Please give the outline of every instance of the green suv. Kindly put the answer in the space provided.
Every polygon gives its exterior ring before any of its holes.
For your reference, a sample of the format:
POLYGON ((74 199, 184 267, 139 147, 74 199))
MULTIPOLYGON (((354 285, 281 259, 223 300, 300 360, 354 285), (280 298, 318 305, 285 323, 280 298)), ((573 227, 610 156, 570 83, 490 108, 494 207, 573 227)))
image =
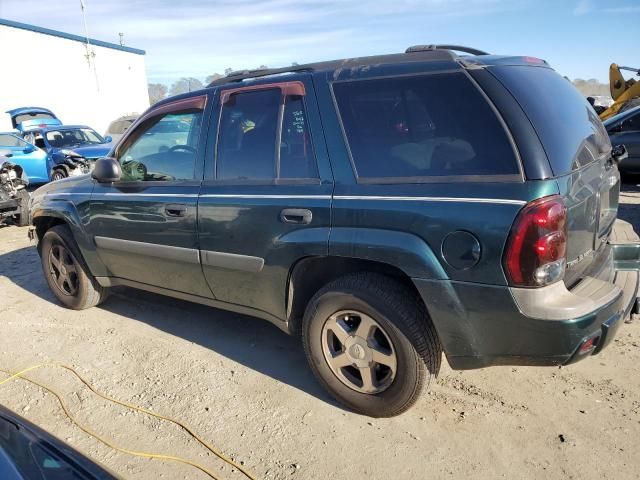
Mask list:
POLYGON ((622 152, 613 150, 596 112, 569 82, 537 58, 496 56, 457 46, 418 46, 399 54, 341 60, 285 68, 232 73, 202 90, 167 99, 151 107, 127 131, 108 157, 98 161, 92 174, 55 182, 34 192, 30 213, 46 279, 59 301, 73 310, 98 306, 112 286, 128 286, 263 318, 302 340, 312 372, 333 396, 351 409, 372 416, 394 416, 409 408, 439 370, 443 350, 453 369, 469 369, 497 365, 565 365, 602 351, 637 305, 640 243, 609 241, 617 213, 620 179, 616 164, 622 152))

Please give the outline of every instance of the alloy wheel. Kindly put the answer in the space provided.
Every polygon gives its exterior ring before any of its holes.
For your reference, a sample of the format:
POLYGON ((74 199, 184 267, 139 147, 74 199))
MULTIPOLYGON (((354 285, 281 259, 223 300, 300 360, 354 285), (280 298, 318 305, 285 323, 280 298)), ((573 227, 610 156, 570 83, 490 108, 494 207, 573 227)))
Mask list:
POLYGON ((78 291, 79 282, 77 265, 67 248, 63 245, 59 243, 54 243, 51 248, 48 256, 49 268, 49 272, 53 282, 64 295, 71 296, 75 296, 78 291))
POLYGON ((322 329, 322 347, 324 356, 330 369, 343 384, 357 392, 369 394, 377 394, 387 389, 394 380, 397 369, 397 359, 395 350, 389 336, 378 322, 370 316, 361 312, 350 310, 344 310, 336 313, 327 319, 322 329))

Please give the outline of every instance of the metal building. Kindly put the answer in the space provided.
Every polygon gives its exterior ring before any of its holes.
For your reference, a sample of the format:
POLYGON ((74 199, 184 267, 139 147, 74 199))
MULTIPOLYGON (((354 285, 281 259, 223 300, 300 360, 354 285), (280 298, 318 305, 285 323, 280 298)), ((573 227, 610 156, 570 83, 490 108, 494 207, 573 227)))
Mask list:
POLYGON ((11 130, 10 118, 4 112, 10 109, 23 106, 36 106, 51 109, 65 124, 87 124, 103 134, 110 122, 123 115, 143 112, 149 105, 145 64, 145 51, 137 49, 0 18, 0 57, 3 61, 0 76, 0 131, 11 130))

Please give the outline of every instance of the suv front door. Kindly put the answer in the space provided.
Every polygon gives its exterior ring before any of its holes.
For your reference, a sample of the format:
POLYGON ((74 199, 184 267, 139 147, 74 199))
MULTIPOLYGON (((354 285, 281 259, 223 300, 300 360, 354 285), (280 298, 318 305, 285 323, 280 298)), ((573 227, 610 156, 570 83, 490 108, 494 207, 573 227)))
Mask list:
POLYGON ((330 210, 333 182, 312 84, 308 76, 299 75, 290 81, 224 89, 216 93, 216 117, 219 121, 217 138, 210 134, 205 172, 198 210, 201 256, 204 274, 217 300, 232 304, 251 307, 281 319, 286 318, 286 288, 289 269, 297 259, 307 256, 327 254, 330 222, 330 210))
POLYGON ((115 283, 140 283, 211 298, 211 293, 204 280, 199 261, 197 227, 197 202, 201 183, 206 133, 206 94, 163 104, 145 114, 127 134, 115 152, 115 158, 120 162, 123 174, 120 181, 110 184, 96 183, 91 200, 89 230, 94 238, 98 254, 115 283))

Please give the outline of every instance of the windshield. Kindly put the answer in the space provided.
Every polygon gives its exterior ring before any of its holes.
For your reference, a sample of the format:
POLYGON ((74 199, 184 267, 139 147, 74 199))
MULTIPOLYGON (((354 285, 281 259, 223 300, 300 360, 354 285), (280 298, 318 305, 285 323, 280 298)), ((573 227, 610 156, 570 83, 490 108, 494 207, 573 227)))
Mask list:
POLYGON ((16 136, 11 134, 4 133, 0 133, 0 146, 5 147, 12 147, 25 148, 29 146, 29 143, 28 143, 16 136))
POLYGON ((105 143, 105 140, 97 133, 93 130, 88 128, 80 128, 76 129, 53 130, 46 133, 47 142, 52 146, 58 148, 62 148, 81 145, 89 145, 105 143))

